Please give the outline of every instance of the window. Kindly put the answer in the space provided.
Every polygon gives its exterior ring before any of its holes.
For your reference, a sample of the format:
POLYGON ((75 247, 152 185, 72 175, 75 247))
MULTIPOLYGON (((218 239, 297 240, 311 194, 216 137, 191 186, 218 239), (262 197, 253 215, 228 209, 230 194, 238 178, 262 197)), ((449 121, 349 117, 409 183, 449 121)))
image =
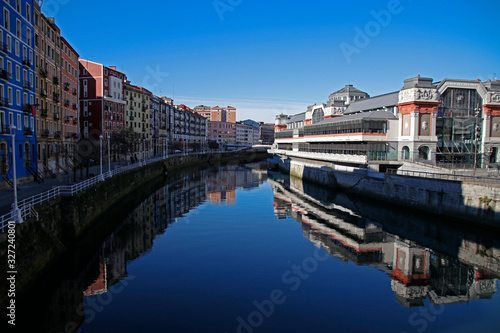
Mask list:
POLYGON ((21 11, 21 7, 20 0, 16 0, 16 10, 19 14, 21 11))
POLYGON ((27 42, 28 46, 31 46, 31 29, 27 28, 27 42))
POLYGON ((21 21, 17 20, 16 21, 16 35, 18 39, 21 39, 21 21))
POLYGON ((8 96, 9 104, 12 104, 13 102, 13 92, 11 87, 8 87, 8 96))
POLYGON ((7 37, 7 48, 8 52, 11 52, 11 37, 9 34, 7 37))
POLYGON ((18 40, 16 40, 15 43, 15 52, 16 56, 18 56, 19 58, 20 54, 20 45, 18 40))
POLYGON ((19 81, 20 81, 20 68, 17 64, 16 66, 16 80, 19 81))
POLYGON ((31 9, 29 4, 26 4, 26 17, 28 22, 31 22, 31 9))
POLYGON ((4 9, 4 27, 8 32, 9 30, 9 23, 10 23, 9 19, 10 19, 9 15, 9 11, 6 9, 4 9))

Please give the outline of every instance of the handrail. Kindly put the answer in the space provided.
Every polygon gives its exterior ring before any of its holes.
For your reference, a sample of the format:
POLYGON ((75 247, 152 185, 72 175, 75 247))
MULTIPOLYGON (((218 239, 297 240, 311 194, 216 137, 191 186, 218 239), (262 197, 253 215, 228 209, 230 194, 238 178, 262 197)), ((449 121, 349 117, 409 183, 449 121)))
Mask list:
POLYGON ((462 175, 451 174, 435 173, 426 172, 394 169, 387 169, 387 173, 402 176, 426 178, 453 181, 461 181, 481 183, 500 183, 500 179, 489 177, 474 176, 462 175))
MULTIPOLYGON (((117 168, 112 170, 77 183, 72 185, 55 186, 51 189, 33 196, 29 198, 18 201, 18 207, 23 221, 29 216, 34 215, 38 220, 38 215, 34 209, 34 207, 45 202, 55 199, 61 196, 72 196, 107 179, 124 172, 141 167, 145 165, 167 159, 162 156, 117 168)), ((4 232, 4 230, 7 226, 9 221, 17 221, 17 218, 12 211, 0 216, 0 232, 4 232)), ((193 152, 184 154, 181 156, 204 154, 204 152, 193 152)))

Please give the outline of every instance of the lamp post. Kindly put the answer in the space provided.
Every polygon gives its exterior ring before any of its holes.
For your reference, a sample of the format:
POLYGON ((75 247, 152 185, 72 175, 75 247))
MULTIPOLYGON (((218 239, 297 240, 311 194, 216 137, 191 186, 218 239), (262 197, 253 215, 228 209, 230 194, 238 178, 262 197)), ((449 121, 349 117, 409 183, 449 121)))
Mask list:
POLYGON ((103 180, 102 167, 102 145, 103 135, 101 135, 99 136, 100 144, 100 176, 101 180, 103 180))
POLYGON ((111 174, 110 158, 110 137, 108 134, 107 138, 108 142, 108 170, 110 176, 111 174))
POLYGON ((13 175, 13 179, 14 199, 12 215, 17 219, 17 223, 23 223, 21 213, 18 207, 17 190, 17 184, 16 163, 15 142, 15 135, 16 127, 13 123, 10 127, 12 143, 12 157, 13 175))

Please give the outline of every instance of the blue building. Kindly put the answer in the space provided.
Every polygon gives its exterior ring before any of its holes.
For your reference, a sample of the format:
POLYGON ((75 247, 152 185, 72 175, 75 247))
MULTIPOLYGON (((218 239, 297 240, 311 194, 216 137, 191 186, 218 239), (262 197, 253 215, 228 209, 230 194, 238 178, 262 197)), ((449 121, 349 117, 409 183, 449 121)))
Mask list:
POLYGON ((0 182, 0 189, 6 182, 10 184, 13 178, 12 157, 13 159, 12 145, 11 126, 15 125, 15 143, 16 171, 18 183, 31 181, 36 173, 36 123, 34 75, 34 29, 33 25, 34 17, 34 8, 33 1, 19 0, 6 0, 1 2, 0 27, 0 182))

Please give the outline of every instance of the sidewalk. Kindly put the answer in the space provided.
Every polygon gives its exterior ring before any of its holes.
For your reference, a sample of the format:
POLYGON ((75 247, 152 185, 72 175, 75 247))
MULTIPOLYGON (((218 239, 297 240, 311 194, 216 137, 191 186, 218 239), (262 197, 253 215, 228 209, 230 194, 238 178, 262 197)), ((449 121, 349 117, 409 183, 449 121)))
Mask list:
MULTIPOLYGON (((22 200, 47 191, 51 189, 55 186, 68 185, 74 184, 100 174, 100 165, 95 165, 90 167, 89 168, 89 178, 86 177, 86 169, 84 166, 82 173, 82 177, 80 177, 80 169, 77 169, 76 176, 76 183, 74 180, 74 173, 72 172, 67 175, 63 173, 56 174, 56 178, 51 177, 45 178, 43 183, 33 182, 22 185, 18 185, 18 192, 17 190, 18 201, 22 200)), ((12 205, 14 201, 14 192, 12 188, 8 190, 0 191, 0 215, 9 213, 12 209, 12 205)), ((130 162, 123 161, 119 162, 111 162, 111 170, 128 165, 130 162)), ((108 163, 103 164, 103 173, 108 171, 108 163)))

